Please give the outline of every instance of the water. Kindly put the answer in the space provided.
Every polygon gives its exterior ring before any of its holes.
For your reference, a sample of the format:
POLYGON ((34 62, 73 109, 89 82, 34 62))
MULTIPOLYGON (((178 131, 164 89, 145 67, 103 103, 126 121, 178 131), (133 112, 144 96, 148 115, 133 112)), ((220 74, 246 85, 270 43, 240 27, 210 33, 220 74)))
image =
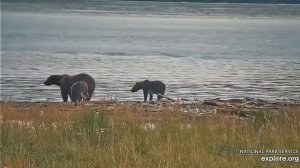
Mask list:
POLYGON ((2 2, 1 20, 1 100, 11 99, 18 101, 62 101, 58 86, 44 86, 43 81, 52 74, 68 74, 72 75, 84 72, 93 76, 96 80, 96 89, 92 100, 99 100, 106 96, 116 97, 120 100, 142 100, 142 92, 131 93, 130 89, 136 81, 147 79, 154 80, 161 80, 167 84, 167 95, 174 98, 178 97, 188 99, 227 98, 234 98, 253 97, 273 100, 285 98, 292 99, 300 99, 300 5, 226 4, 176 3, 144 2, 103 2, 89 0, 84 2, 80 1, 71 4, 63 3, 20 3, 2 2))

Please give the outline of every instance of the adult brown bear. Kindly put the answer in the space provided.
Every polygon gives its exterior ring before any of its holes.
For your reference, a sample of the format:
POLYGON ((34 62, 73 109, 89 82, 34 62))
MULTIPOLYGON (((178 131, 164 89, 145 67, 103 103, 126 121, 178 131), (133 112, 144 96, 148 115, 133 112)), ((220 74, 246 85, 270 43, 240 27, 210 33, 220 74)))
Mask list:
POLYGON ((88 86, 88 93, 89 97, 87 98, 88 102, 90 100, 95 89, 95 82, 94 78, 87 74, 83 73, 80 74, 72 76, 66 74, 60 75, 52 75, 49 77, 47 79, 44 83, 45 85, 49 85, 56 84, 54 85, 60 86, 61 92, 62 97, 64 102, 67 102, 68 100, 68 96, 71 96, 71 88, 73 84, 79 81, 85 81, 88 86))
POLYGON ((143 89, 144 99, 144 101, 146 101, 149 93, 150 96, 150 101, 152 101, 153 97, 153 93, 156 94, 157 94, 157 99, 162 99, 166 89, 166 87, 164 83, 160 81, 155 81, 143 80, 145 81, 138 82, 137 81, 131 90, 131 92, 135 92, 141 89, 143 89))

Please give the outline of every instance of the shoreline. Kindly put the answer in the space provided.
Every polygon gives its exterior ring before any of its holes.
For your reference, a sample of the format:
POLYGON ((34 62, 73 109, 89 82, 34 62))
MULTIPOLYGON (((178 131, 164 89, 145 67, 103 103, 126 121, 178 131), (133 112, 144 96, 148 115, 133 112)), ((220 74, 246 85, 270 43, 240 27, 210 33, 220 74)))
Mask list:
MULTIPOLYGON (((240 98, 233 98, 223 99, 219 98, 203 99, 199 100, 197 99, 191 100, 193 99, 179 98, 175 99, 167 97, 166 97, 162 100, 157 101, 159 100, 154 99, 154 101, 130 100, 119 100, 115 98, 106 98, 108 99, 103 98, 98 100, 93 100, 85 102, 88 103, 93 103, 95 104, 103 102, 108 102, 129 103, 148 103, 153 104, 161 102, 168 103, 176 102, 177 103, 181 104, 206 103, 212 102, 217 104, 220 103, 248 103, 269 104, 300 104, 300 99, 290 99, 284 98, 278 99, 280 98, 272 99, 265 99, 248 97, 240 98)), ((45 100, 43 101, 19 100, 14 100, 8 99, 6 100, 0 100, 0 103, 7 103, 11 102, 16 103, 51 103, 64 104, 73 103, 69 100, 68 102, 63 102, 62 100, 54 101, 49 101, 45 100)))
POLYGON ((70 102, 20 102, 6 101, 8 102, 0 101, 2 120, 39 120, 44 120, 46 115, 50 118, 56 118, 58 117, 66 119, 73 116, 77 116, 88 111, 102 112, 107 113, 114 118, 121 120, 128 120, 128 119, 140 122, 158 121, 165 119, 174 119, 182 121, 200 120, 221 119, 231 119, 246 120, 254 117, 262 113, 269 113, 276 118, 287 113, 293 113, 298 119, 300 122, 300 101, 276 101, 272 102, 260 99, 231 99, 227 100, 217 99, 209 99, 211 100, 197 101, 186 101, 180 100, 172 102, 173 101, 154 101, 150 102, 134 101, 119 101, 113 100, 85 102, 82 106, 74 106, 74 104, 70 102))

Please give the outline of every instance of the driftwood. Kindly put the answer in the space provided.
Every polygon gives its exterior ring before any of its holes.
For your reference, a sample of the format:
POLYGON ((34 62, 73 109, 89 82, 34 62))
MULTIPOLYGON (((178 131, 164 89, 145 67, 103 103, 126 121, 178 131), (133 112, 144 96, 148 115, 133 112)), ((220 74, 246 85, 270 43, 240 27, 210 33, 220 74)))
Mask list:
MULTIPOLYGON (((166 96, 159 93, 153 93, 159 96, 163 96, 162 97, 172 101, 175 102, 176 100, 172 98, 166 96)), ((177 98, 184 101, 191 101, 193 100, 189 100, 184 98, 177 98)), ((193 101, 197 101, 199 100, 195 100, 193 101)))
POLYGON ((166 96, 159 93, 153 93, 155 94, 162 97, 172 101, 174 102, 175 100, 171 98, 167 97, 166 96))

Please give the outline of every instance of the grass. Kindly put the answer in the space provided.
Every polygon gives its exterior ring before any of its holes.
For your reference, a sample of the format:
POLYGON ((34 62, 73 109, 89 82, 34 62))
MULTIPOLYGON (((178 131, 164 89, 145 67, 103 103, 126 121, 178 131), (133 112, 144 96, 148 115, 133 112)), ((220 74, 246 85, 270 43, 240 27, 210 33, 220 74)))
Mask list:
POLYGON ((288 110, 284 108, 280 109, 280 115, 276 117, 272 116, 272 111, 265 110, 246 120, 242 120, 220 116, 203 119, 185 118, 177 113, 165 110, 156 116, 147 116, 130 107, 122 108, 117 105, 111 113, 106 104, 101 104, 94 108, 88 107, 76 107, 66 106, 72 110, 67 110, 65 105, 60 106, 54 105, 1 104, 1 112, 4 117, 1 127, 1 167, 95 167, 168 167, 172 168, 181 167, 225 167, 235 168, 246 167, 299 167, 299 163, 291 162, 263 162, 259 159, 264 155, 238 155, 240 149, 292 149, 300 151, 300 123, 298 109, 288 110), (30 125, 21 125, 11 121, 20 119, 24 121, 33 121, 30 125))

